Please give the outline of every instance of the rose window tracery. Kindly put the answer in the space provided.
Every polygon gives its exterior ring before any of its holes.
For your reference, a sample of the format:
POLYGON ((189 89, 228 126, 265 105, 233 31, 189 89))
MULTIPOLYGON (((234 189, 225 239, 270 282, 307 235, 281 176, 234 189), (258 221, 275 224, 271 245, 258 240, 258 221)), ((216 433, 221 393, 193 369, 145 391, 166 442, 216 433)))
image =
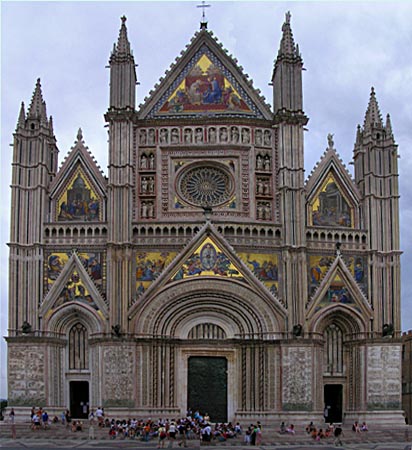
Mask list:
POLYGON ((183 172, 178 181, 178 190, 181 197, 188 203, 195 206, 208 207, 219 206, 230 200, 233 193, 233 184, 232 177, 225 168, 212 165, 202 165, 189 168, 183 172))

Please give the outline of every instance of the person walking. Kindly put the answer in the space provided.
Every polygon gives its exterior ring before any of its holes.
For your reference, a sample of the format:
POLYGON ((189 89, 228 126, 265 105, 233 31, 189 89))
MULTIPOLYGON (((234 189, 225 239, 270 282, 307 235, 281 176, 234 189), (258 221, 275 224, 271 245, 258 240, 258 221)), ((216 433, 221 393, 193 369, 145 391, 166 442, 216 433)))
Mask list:
POLYGON ((343 435, 343 431, 340 425, 337 425, 334 430, 334 435, 335 439, 334 444, 336 446, 341 446, 343 445, 341 439, 341 438, 343 435))
POLYGON ((11 425, 11 429, 12 439, 16 439, 16 430, 15 417, 15 413, 13 408, 12 408, 9 414, 9 418, 11 425))

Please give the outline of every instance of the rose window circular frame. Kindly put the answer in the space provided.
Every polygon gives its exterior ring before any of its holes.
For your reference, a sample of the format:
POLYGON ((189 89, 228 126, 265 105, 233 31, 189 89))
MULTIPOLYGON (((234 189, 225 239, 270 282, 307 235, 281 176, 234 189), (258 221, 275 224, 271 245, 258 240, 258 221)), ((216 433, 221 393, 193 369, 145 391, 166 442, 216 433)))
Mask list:
POLYGON ((203 163, 200 165, 192 165, 185 169, 180 175, 177 182, 179 196, 186 202, 191 205, 199 207, 211 207, 220 206, 226 203, 232 198, 234 189, 234 184, 232 176, 225 166, 203 163))

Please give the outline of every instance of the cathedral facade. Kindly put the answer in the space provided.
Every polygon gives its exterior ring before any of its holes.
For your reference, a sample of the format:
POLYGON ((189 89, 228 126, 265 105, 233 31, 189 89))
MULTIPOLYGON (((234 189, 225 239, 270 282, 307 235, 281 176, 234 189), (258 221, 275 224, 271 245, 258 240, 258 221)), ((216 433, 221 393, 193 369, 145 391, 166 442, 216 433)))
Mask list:
POLYGON ((402 423, 401 395, 400 282, 398 155, 389 117, 383 122, 373 88, 362 127, 358 126, 353 156, 354 176, 349 173, 334 148, 333 135, 328 135, 328 146, 307 180, 304 176, 304 128, 308 121, 302 103, 302 57, 295 43, 287 13, 272 76, 273 103, 268 105, 234 58, 228 55, 205 23, 138 109, 135 104, 136 72, 124 16, 117 41, 110 56, 110 102, 105 116, 109 133, 108 177, 102 174, 79 129, 76 141, 58 170, 58 147, 38 79, 27 114, 22 103, 14 139, 10 257, 8 364, 9 405, 23 410, 35 405, 54 410, 71 409, 73 417, 86 417, 88 410, 102 405, 111 416, 180 417, 189 409, 208 412, 213 421, 303 422, 313 420, 402 423))

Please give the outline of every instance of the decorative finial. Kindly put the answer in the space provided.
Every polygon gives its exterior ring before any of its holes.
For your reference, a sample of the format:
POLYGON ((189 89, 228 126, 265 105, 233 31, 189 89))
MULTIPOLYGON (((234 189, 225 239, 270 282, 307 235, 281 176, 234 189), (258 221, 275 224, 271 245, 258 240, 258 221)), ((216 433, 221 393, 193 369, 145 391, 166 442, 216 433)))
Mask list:
POLYGON ((80 142, 83 140, 82 130, 80 127, 78 130, 77 137, 77 141, 80 142))
POLYGON ((197 5, 198 8, 202 8, 202 20, 200 24, 200 29, 207 29, 207 22, 205 14, 205 8, 212 6, 208 4, 206 4, 205 0, 202 0, 202 4, 201 5, 197 5))
POLYGON ((124 14, 121 18, 122 24, 125 24, 126 20, 127 22, 127 18, 124 14))
POLYGON ((291 15, 290 11, 287 11, 285 15, 285 20, 287 24, 290 24, 291 15))
POLYGON ((340 249, 342 244, 340 244, 342 243, 338 241, 338 243, 337 241, 335 245, 336 249, 336 255, 339 256, 341 255, 341 251, 340 249))
POLYGON ((333 149, 334 147, 334 142, 333 138, 334 134, 328 133, 327 137, 328 143, 328 147, 329 149, 333 149))

